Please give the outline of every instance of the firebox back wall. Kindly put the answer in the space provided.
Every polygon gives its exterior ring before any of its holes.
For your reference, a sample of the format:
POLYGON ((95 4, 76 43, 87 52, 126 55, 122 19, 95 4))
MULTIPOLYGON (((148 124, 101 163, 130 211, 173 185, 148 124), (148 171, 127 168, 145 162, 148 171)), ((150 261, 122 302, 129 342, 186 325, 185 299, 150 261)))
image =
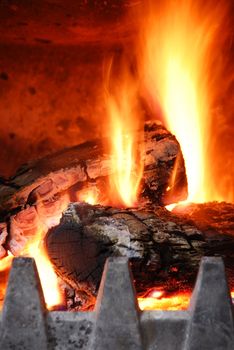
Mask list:
POLYGON ((128 0, 101 0, 97 1, 71 0, 14 0, 14 1, 0 1, 0 150, 0 175, 7 176, 13 174, 18 166, 27 161, 98 136, 103 118, 103 88, 102 83, 103 57, 108 56, 124 37, 128 36, 132 26, 129 20, 127 24, 122 20, 132 2, 128 0))
POLYGON ((102 72, 102 52, 94 47, 83 50, 79 47, 37 45, 33 46, 19 45, 2 45, 0 49, 0 147, 0 174, 7 176, 11 175, 22 163, 66 147, 74 145, 99 135, 104 110, 102 100, 102 86, 101 82, 102 72))

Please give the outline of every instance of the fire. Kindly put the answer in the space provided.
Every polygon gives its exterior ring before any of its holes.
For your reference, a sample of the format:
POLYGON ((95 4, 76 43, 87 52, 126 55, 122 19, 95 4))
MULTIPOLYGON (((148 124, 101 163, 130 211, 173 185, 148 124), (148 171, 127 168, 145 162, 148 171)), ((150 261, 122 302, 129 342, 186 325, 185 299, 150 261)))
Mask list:
MULTIPOLYGON (((166 0, 161 5, 151 2, 146 16, 143 20, 142 39, 142 51, 140 55, 140 64, 143 68, 143 75, 144 85, 148 95, 148 100, 153 100, 151 108, 156 109, 159 105, 162 109, 168 129, 176 136, 180 144, 184 158, 188 181, 188 201, 199 202, 218 200, 234 200, 229 195, 233 188, 224 188, 222 194, 217 193, 217 182, 226 185, 224 179, 216 178, 213 171, 214 156, 211 151, 212 140, 217 136, 211 133, 212 121, 212 107, 222 80, 222 69, 219 64, 222 51, 222 42, 220 38, 225 35, 223 30, 225 23, 227 11, 227 5, 222 1, 217 2, 209 1, 208 2, 187 0, 174 1, 166 0)), ((219 150, 216 148, 216 159, 219 150)))
MULTIPOLYGON (((166 292, 162 290, 152 289, 152 291, 146 296, 148 297, 139 297, 138 300, 139 308, 142 310, 187 310, 190 304, 191 292, 187 291, 180 291, 174 294, 166 294, 166 292)), ((234 291, 231 291, 230 295, 233 301, 234 297, 234 291)))
POLYGON ((117 190, 125 206, 130 207, 135 205, 137 201, 137 191, 139 183, 141 176, 133 176, 134 168, 134 157, 133 153, 134 141, 130 131, 128 129, 124 124, 121 116, 122 114, 124 119, 125 112, 118 110, 114 104, 110 108, 110 112, 113 119, 112 128, 113 135, 112 154, 113 154, 112 159, 113 179, 117 190))
POLYGON ((138 302, 140 310, 185 310, 188 308, 190 300, 191 294, 192 293, 186 292, 179 292, 175 294, 171 295, 167 295, 162 291, 154 291, 150 296, 138 298, 138 302))
POLYGON ((13 258, 13 255, 9 252, 8 251, 8 255, 2 259, 0 261, 0 272, 3 271, 10 269, 13 258))
MULTIPOLYGON (((211 0, 205 1, 180 0, 176 1, 166 0, 162 2, 151 2, 146 12, 141 13, 139 26, 141 41, 137 43, 135 50, 139 53, 137 61, 139 71, 134 73, 132 67, 125 59, 117 78, 113 76, 113 59, 108 67, 105 90, 105 96, 106 108, 109 120, 107 133, 111 140, 110 148, 112 173, 110 180, 109 198, 112 205, 131 207, 136 205, 139 187, 143 171, 143 161, 137 148, 137 132, 142 118, 139 103, 139 90, 141 86, 141 94, 155 113, 161 108, 168 128, 177 138, 180 144, 184 158, 188 181, 188 201, 199 202, 218 200, 233 201, 233 188, 225 188, 219 193, 217 189, 217 181, 222 182, 213 172, 211 150, 212 110, 217 93, 214 87, 222 76, 221 65, 216 64, 221 53, 223 42, 219 38, 227 13, 227 7, 222 0, 215 3, 211 0)), ((59 290, 58 280, 47 255, 40 242, 44 239, 39 229, 35 240, 26 246, 27 255, 35 258, 45 298, 48 308, 63 303, 62 296, 59 290)), ((185 292, 179 292, 174 295, 168 295, 161 290, 154 290, 149 297, 138 298, 140 308, 146 310, 158 309, 167 310, 186 309, 189 304, 190 294, 185 292)), ((88 188, 79 192, 77 199, 92 204, 100 203, 99 194, 95 188, 88 188)), ((0 271, 6 271, 10 266, 13 257, 9 256, 0 261, 0 271)), ((47 213, 51 203, 47 203, 47 207, 38 205, 37 210, 47 213)), ((57 223, 60 217, 47 217, 47 222, 57 223)), ((166 190, 173 188, 173 180, 176 176, 176 161, 172 181, 166 190)), ((52 203, 51 211, 55 210, 52 203)), ((229 183, 224 179, 223 184, 229 183)))
POLYGON ((138 85, 135 79, 125 67, 124 72, 120 79, 114 79, 114 89, 111 89, 110 84, 110 77, 113 60, 109 66, 107 77, 107 85, 105 98, 108 117, 109 117, 109 128, 108 133, 111 139, 111 143, 110 147, 111 151, 112 161, 111 165, 113 174, 110 179, 111 185, 111 192, 110 196, 114 197, 113 204, 118 205, 123 205, 129 207, 135 206, 137 202, 137 198, 138 190, 143 170, 143 163, 136 149, 137 141, 135 131, 138 129, 141 117, 137 103, 137 93, 138 85))
MULTIPOLYGON (((33 257, 36 263, 47 307, 50 309, 56 306, 63 304, 63 295, 58 283, 58 279, 54 271, 51 263, 43 246, 43 240, 49 228, 58 224, 62 215, 62 211, 66 208, 69 202, 69 198, 68 194, 64 194, 61 198, 54 202, 53 201, 45 202, 39 202, 36 208, 34 207, 27 208, 14 216, 11 221, 11 226, 18 235, 16 238, 25 235, 21 251, 16 250, 14 254, 24 256, 33 257)), ((6 286, 5 276, 8 275, 11 266, 13 255, 8 251, 8 256, 0 260, 0 303, 3 299, 3 295, 5 294, 6 286)))
MULTIPOLYGON (((30 244, 27 250, 27 255, 33 257, 34 257, 37 267, 45 299, 48 309, 52 309, 55 306, 63 304, 63 300, 61 291, 60 291, 58 283, 58 279, 53 269, 48 257, 46 253, 42 247, 40 247, 41 243, 37 241, 30 244)), ((9 270, 11 266, 13 258, 11 254, 0 260, 0 267, 1 279, 3 283, 0 283, 0 307, 2 299, 5 294, 6 288, 5 274, 9 275, 9 270)))
POLYGON ((96 187, 88 187, 83 190, 79 191, 76 196, 77 197, 77 201, 84 202, 85 202, 92 205, 99 204, 100 204, 99 197, 99 193, 96 187))
POLYGON ((31 243, 28 248, 28 255, 34 257, 37 267, 45 299, 48 309, 50 309, 54 306, 63 304, 63 300, 61 292, 59 288, 58 279, 55 273, 48 257, 45 251, 39 242, 31 243))

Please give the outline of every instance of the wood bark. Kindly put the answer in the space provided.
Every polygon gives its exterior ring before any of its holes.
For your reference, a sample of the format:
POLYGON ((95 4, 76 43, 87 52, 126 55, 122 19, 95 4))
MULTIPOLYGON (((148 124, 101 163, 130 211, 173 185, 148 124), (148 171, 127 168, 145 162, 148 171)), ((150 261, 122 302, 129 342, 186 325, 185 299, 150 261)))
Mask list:
MULTIPOLYGON (((155 207, 151 210, 141 209, 121 209, 77 203, 78 204, 70 204, 69 208, 65 211, 59 225, 49 230, 45 242, 49 257, 58 275, 76 291, 80 298, 79 304, 82 309, 91 304, 96 296, 106 258, 112 256, 124 256, 130 259, 136 287, 138 295, 144 295, 151 287, 160 287, 169 292, 181 290, 192 290, 201 258, 203 255, 222 256, 227 266, 229 281, 233 288, 234 246, 234 237, 221 232, 213 235, 205 230, 200 230, 195 223, 189 222, 190 218, 186 214, 182 217, 169 212, 164 207, 155 207)), ((198 225, 202 225, 202 216, 199 221, 197 217, 198 225)), ((209 217, 204 225, 208 228, 209 217)), ((233 226, 233 221, 229 221, 229 226, 233 226)), ((212 211, 213 202, 208 209, 212 211)))
MULTIPOLYGON (((107 193, 107 182, 109 175, 113 173, 113 168, 111 164, 111 156, 106 150, 105 146, 111 141, 107 139, 101 140, 99 139, 76 146, 48 156, 42 159, 30 163, 21 167, 16 175, 7 180, 0 177, 0 221, 4 221, 10 215, 25 208, 28 205, 35 205, 41 201, 48 201, 56 195, 66 192, 70 193, 71 201, 77 201, 76 193, 89 186, 96 187, 100 193, 107 193)), ((137 150, 143 160, 144 168, 139 197, 142 201, 160 204, 168 204, 180 200, 185 199, 187 194, 187 183, 184 162, 178 142, 159 122, 147 122, 144 128, 144 132, 137 132, 137 150), (172 184, 171 181, 176 166, 177 172, 172 184)), ((102 200, 108 202, 108 197, 102 200)))

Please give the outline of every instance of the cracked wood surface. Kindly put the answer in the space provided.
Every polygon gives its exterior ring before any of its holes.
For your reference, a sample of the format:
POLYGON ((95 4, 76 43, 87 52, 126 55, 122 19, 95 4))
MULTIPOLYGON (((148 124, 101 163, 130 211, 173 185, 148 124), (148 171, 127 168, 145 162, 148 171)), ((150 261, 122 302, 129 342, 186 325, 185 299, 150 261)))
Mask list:
MULTIPOLYGON (((76 201, 75 194, 84 188, 91 186, 95 186, 101 194, 107 193, 106 189, 108 178, 112 173, 111 157, 106 150, 103 145, 110 141, 98 139, 62 151, 33 162, 21 167, 15 175, 9 179, 0 178, 0 217, 3 222, 8 215, 12 212, 22 210, 27 205, 37 204, 38 201, 48 200, 54 196, 67 191, 71 197, 71 201, 76 201)), ((157 121, 145 123, 144 132, 137 133, 139 142, 137 144, 138 151, 142 158, 144 164, 144 168, 139 197, 141 200, 148 201, 159 204, 168 204, 180 200, 185 199, 187 194, 187 182, 183 157, 181 153, 180 147, 175 137, 167 131, 163 125, 157 121), (171 183, 172 174, 175 166, 177 167, 175 182, 171 183)), ((108 198, 103 198, 103 202, 108 201, 108 198)))
POLYGON ((234 237, 220 233, 218 239, 208 233, 197 228, 195 223, 190 223, 188 217, 183 218, 167 211, 165 208, 157 206, 150 210, 144 209, 121 209, 77 203, 78 204, 70 204, 68 208, 64 213, 59 225, 49 230, 45 240, 48 253, 58 275, 76 291, 79 298, 79 307, 85 309, 92 303, 97 293, 105 260, 108 256, 124 256, 130 259, 138 296, 143 295, 152 287, 162 287, 169 292, 181 290, 192 290, 201 257, 205 255, 216 255, 224 257, 230 283, 234 285, 233 280, 234 252, 234 237))

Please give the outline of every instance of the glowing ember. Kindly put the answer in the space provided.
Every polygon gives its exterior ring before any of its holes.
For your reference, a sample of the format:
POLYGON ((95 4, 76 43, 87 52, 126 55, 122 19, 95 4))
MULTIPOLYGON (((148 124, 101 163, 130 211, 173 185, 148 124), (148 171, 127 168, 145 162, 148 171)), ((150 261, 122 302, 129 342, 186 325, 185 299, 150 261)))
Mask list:
POLYGON ((164 294, 160 295, 160 296, 156 294, 149 297, 143 298, 138 298, 138 302, 140 310, 183 310, 187 309, 190 301, 191 294, 186 292, 178 292, 178 293, 171 295, 167 295, 163 296, 164 294))
POLYGON ((183 310, 187 309, 190 301, 191 293, 188 291, 181 291, 174 293, 167 293, 165 289, 159 288, 161 289, 151 288, 143 297, 139 297, 138 300, 139 308, 142 310, 183 310))
POLYGON ((99 194, 97 188, 95 187, 91 188, 90 186, 89 188, 82 190, 78 192, 76 198, 77 196, 77 201, 84 202, 85 202, 92 205, 99 204, 100 204, 99 198, 99 194))
POLYGON ((218 200, 230 200, 229 195, 230 188, 222 192, 223 196, 217 194, 217 182, 224 181, 216 178, 212 172, 212 165, 213 159, 210 153, 211 137, 211 111, 217 92, 217 87, 222 80, 222 73, 217 63, 222 50, 221 40, 227 12, 227 7, 222 0, 216 3, 210 2, 206 3, 199 1, 195 2, 190 0, 172 1, 168 0, 163 2, 162 6, 152 2, 147 13, 147 19, 143 19, 143 30, 142 51, 140 60, 144 71, 144 83, 150 98, 153 102, 153 109, 158 109, 158 105, 162 108, 166 121, 167 126, 171 132, 175 134, 180 144, 184 158, 188 181, 188 201, 199 202, 218 200))
MULTIPOLYGON (((150 295, 146 297, 142 297, 138 298, 138 302, 140 310, 184 310, 188 309, 190 301, 191 296, 190 292, 181 291, 174 294, 168 295, 161 290, 160 291, 156 290, 154 292, 154 289, 150 295)), ((232 299, 234 299, 234 291, 232 291, 231 294, 232 299)))
POLYGON ((165 293, 161 290, 153 290, 153 292, 152 292, 150 297, 153 298, 157 298, 157 299, 161 298, 164 294, 165 293))
MULTIPOLYGON (((108 134, 110 135, 111 139, 112 168, 113 174, 110 179, 111 187, 115 187, 113 191, 111 188, 111 197, 114 197, 113 204, 116 205, 123 205, 129 207, 135 206, 137 202, 138 189, 142 175, 143 169, 143 161, 137 154, 136 147, 137 141, 133 131, 138 129, 140 118, 137 102, 137 83, 126 69, 121 79, 114 81, 115 87, 112 92, 108 85, 106 92, 106 102, 107 112, 110 119, 108 134)), ((111 64, 108 71, 107 86, 110 82, 110 73, 112 64, 111 64)))

